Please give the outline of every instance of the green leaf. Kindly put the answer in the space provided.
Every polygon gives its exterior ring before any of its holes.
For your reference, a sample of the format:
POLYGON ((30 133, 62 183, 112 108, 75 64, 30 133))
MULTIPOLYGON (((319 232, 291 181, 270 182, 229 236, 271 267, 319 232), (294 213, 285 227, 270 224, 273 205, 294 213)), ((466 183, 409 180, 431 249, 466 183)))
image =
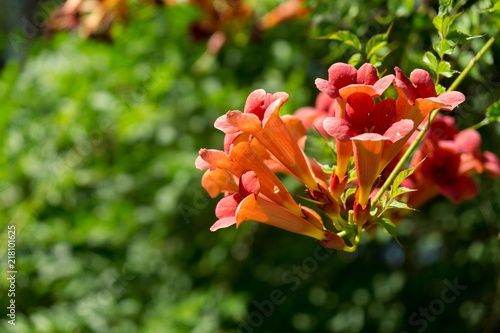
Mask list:
POLYGON ((500 1, 496 1, 492 6, 493 7, 489 9, 490 12, 494 12, 495 11, 500 10, 500 1))
POLYGON ((382 217, 375 221, 377 223, 383 227, 388 233, 394 237, 398 236, 397 235, 397 228, 396 226, 390 219, 382 217))
POLYGON ((433 23, 436 28, 438 31, 441 38, 442 39, 446 39, 448 35, 450 26, 456 18, 457 17, 463 13, 461 12, 451 16, 447 13, 441 13, 438 15, 433 19, 433 23))
POLYGON ((319 166, 321 167, 322 171, 328 174, 330 174, 334 172, 335 171, 335 167, 333 166, 328 165, 324 164, 322 164, 318 162, 319 166))
POLYGON ((490 123, 493 122, 500 122, 500 100, 499 100, 495 102, 486 109, 486 115, 490 123))
POLYGON ((428 65, 429 68, 435 72, 437 72, 438 65, 438 61, 434 54, 432 52, 426 51, 423 57, 423 62, 428 65))
POLYGON ((444 39, 439 42, 433 44, 433 47, 438 54, 439 54, 441 58, 443 58, 445 54, 452 54, 455 47, 457 45, 451 41, 447 39, 444 39))
POLYGON ((368 60, 369 59, 381 48, 387 45, 388 43, 385 34, 377 34, 372 37, 367 43, 365 48, 365 52, 367 56, 368 60))
MULTIPOLYGON (((394 180, 391 186, 391 193, 392 193, 399 188, 400 184, 415 171, 415 169, 419 166, 421 162, 415 166, 411 168, 405 169, 400 171, 394 180)), ((391 198, 395 197, 391 195, 391 198)))
POLYGON ((396 197, 405 193, 407 193, 417 191, 417 189, 413 189, 405 187, 399 187, 391 193, 393 197, 396 197))
POLYGON ((435 89, 436 87, 436 93, 439 94, 446 92, 448 90, 445 87, 438 83, 437 82, 435 89))
POLYGON ((341 30, 331 34, 325 36, 319 37, 315 37, 318 39, 330 39, 342 41, 343 43, 352 47, 356 49, 357 51, 362 52, 362 45, 358 37, 354 34, 348 31, 341 30))
POLYGON ((451 65, 449 62, 445 61, 441 61, 438 66, 437 71, 438 74, 449 78, 450 77, 452 77, 454 73, 455 72, 451 70, 451 65))
POLYGON ((386 207, 387 203, 389 199, 387 192, 385 192, 381 197, 379 200, 379 202, 382 208, 382 211, 384 211, 386 207))
POLYGON ((485 34, 481 35, 470 35, 459 30, 455 30, 451 32, 450 32, 448 36, 448 40, 454 41, 457 44, 461 44, 469 40, 480 38, 485 36, 485 34))
POLYGON ((392 29, 393 24, 391 24, 385 33, 381 34, 377 34, 371 37, 367 43, 365 47, 365 52, 367 58, 372 64, 378 60, 375 58, 383 59, 391 52, 387 52, 386 54, 379 57, 375 57, 377 51, 388 44, 388 38, 390 33, 392 29))
POLYGON ((445 29, 449 26, 445 25, 445 14, 442 14, 435 16, 432 22, 435 27, 438 31, 442 39, 446 37, 446 35, 443 36, 442 33, 443 30, 447 30, 445 29))
POLYGON ((362 61, 362 57, 361 53, 356 53, 352 55, 348 61, 349 64, 355 67, 362 61))
POLYGON ((387 209, 401 209, 406 210, 417 211, 419 210, 410 207, 404 202, 397 200, 392 200, 388 205, 387 209))
POLYGON ((346 191, 343 193, 343 198, 342 198, 344 201, 348 199, 349 197, 349 196, 353 195, 356 191, 356 187, 351 187, 353 188, 350 188, 346 191))

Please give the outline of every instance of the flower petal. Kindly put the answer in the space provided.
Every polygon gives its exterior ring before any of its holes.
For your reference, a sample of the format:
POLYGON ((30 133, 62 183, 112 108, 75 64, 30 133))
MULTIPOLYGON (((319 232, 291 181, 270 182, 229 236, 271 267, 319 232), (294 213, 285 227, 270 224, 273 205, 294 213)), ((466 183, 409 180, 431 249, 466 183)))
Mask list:
POLYGON ((379 175, 378 171, 381 158, 384 141, 389 140, 389 138, 373 133, 367 133, 351 138, 354 143, 354 153, 358 184, 357 201, 363 208, 367 205, 373 184, 379 175))
POLYGON ((244 171, 243 167, 234 162, 225 152, 217 150, 209 149, 201 149, 199 153, 200 157, 205 161, 214 166, 218 168, 227 170, 239 177, 244 171))
POLYGON ((315 82, 316 87, 322 92, 326 93, 330 98, 336 98, 339 96, 338 91, 329 81, 323 79, 317 78, 315 82))
POLYGON ((253 134, 256 138, 259 141, 294 175, 299 179, 311 190, 317 190, 317 184, 311 171, 303 152, 282 120, 277 113, 273 113, 268 118, 265 126, 259 131, 253 134))
POLYGON ((238 191, 237 178, 232 174, 228 171, 223 169, 216 169, 214 170, 209 170, 203 174, 201 183, 203 187, 212 198, 215 198, 219 193, 224 192, 234 193, 238 191))
POLYGON ((489 151, 485 151, 483 154, 483 162, 485 170, 493 177, 497 178, 500 177, 500 162, 498 156, 493 153, 489 151))
POLYGON ((237 227, 246 220, 252 220, 263 223, 295 233, 305 235, 320 240, 325 239, 323 230, 317 228, 303 218, 293 213, 279 205, 271 201, 265 199, 259 196, 250 195, 243 200, 238 207, 236 213, 236 221, 237 227))
POLYGON ((356 80, 358 84, 371 85, 373 85, 378 79, 377 71, 375 67, 371 64, 369 63, 364 63, 357 71, 357 80, 356 80))
POLYGON ((240 178, 239 189, 239 193, 240 193, 245 197, 251 194, 255 194, 256 196, 259 192, 260 190, 260 184, 256 174, 252 171, 248 171, 243 174, 240 178))
POLYGON ((437 96, 434 83, 431 76, 427 71, 420 69, 416 69, 410 73, 410 79, 413 83, 415 87, 417 97, 422 98, 433 97, 437 96))
POLYGON ((350 127, 348 122, 344 119, 336 117, 327 117, 323 122, 323 127, 328 134, 338 140, 344 142, 349 140, 353 135, 350 127))
POLYGON ((239 130, 253 134, 258 131, 262 128, 261 124, 261 120, 254 114, 248 113, 242 113, 239 111, 231 111, 226 114, 227 118, 227 122, 231 125, 239 129, 239 130))
POLYGON ((476 196, 478 191, 477 185, 473 179, 469 176, 465 175, 461 175, 456 178, 455 181, 447 183, 442 184, 438 184, 440 190, 442 194, 452 201, 457 204, 465 200, 470 199, 476 196))
POLYGON ((380 97, 389 86, 393 83, 395 76, 391 74, 385 76, 381 78, 376 82, 373 85, 377 93, 371 96, 374 98, 380 97))
POLYGON ((230 216, 232 217, 227 217, 220 219, 213 224, 210 229, 210 231, 214 232, 220 229, 229 227, 235 224, 236 224, 236 220, 235 216, 230 216))
POLYGON ((299 206, 295 201, 279 179, 250 147, 249 143, 243 142, 234 146, 231 155, 234 160, 240 164, 244 165, 254 172, 259 181, 259 191, 271 200, 298 214, 302 214, 299 206))
POLYGON ((234 217, 236 212, 236 210, 240 202, 242 201, 239 194, 238 193, 234 193, 234 194, 223 197, 218 203, 216 207, 215 212, 216 215, 219 219, 227 217, 234 217))
POLYGON ((374 85, 358 84, 352 84, 339 89, 339 94, 343 99, 347 99, 351 95, 355 93, 364 93, 368 95, 373 98, 377 98, 381 96, 385 90, 389 87, 393 80, 395 75, 388 75, 378 80, 374 85))
POLYGON ((392 124, 382 136, 387 137, 390 141, 394 143, 402 139, 413 130, 414 126, 414 124, 412 120, 408 119, 404 119, 399 121, 392 124))
POLYGON ((444 105, 439 108, 442 110, 448 110, 446 111, 452 110, 460 104, 464 102, 466 98, 465 97, 461 92, 456 91, 452 91, 450 92, 445 92, 436 97, 432 97, 427 99, 432 100, 443 104, 444 105))
POLYGON ((461 131, 455 136, 454 141, 463 153, 469 153, 471 154, 480 153, 481 142, 482 140, 480 134, 476 130, 470 129, 466 129, 461 131))
POLYGON ((349 85, 357 83, 357 70, 351 65, 344 63, 336 63, 331 65, 328 71, 329 76, 328 80, 332 85, 338 89, 342 88, 349 85))
POLYGON ((238 129, 231 125, 227 122, 227 116, 225 115, 221 115, 223 116, 218 117, 215 122, 214 125, 215 128, 218 129, 227 134, 230 133, 234 133, 238 131, 238 129))
POLYGON ((215 167, 206 161, 200 156, 198 156, 195 161, 195 167, 200 170, 213 169, 211 170, 215 169, 215 167))

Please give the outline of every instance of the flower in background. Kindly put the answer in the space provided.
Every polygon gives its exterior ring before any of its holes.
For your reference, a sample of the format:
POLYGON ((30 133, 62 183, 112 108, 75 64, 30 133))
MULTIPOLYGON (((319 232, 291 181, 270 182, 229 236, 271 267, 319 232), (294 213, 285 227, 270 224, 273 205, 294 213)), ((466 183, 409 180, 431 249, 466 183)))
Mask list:
POLYGON ((301 108, 294 112, 294 116, 298 118, 302 121, 303 126, 307 129, 313 128, 317 129, 320 134, 326 136, 327 134, 323 127, 323 122, 326 117, 333 116, 335 115, 335 110, 337 103, 335 99, 333 99, 327 94, 321 91, 317 96, 314 107, 307 106, 301 108))
POLYGON ((477 173, 487 172, 494 177, 500 177, 500 163, 498 157, 490 152, 481 152, 481 137, 477 131, 468 129, 459 132, 452 117, 438 115, 425 136, 421 146, 416 152, 411 162, 411 166, 419 165, 411 176, 404 182, 405 186, 417 190, 408 194, 407 201, 411 207, 419 207, 431 199, 441 194, 456 203, 472 198, 477 194, 477 186, 472 176, 477 173))
POLYGON ((45 34, 50 35, 59 30, 74 30, 78 28, 81 37, 86 38, 94 38, 108 41, 111 40, 110 30, 113 23, 120 21, 125 21, 128 17, 128 6, 125 0, 68 0, 51 14, 51 16, 45 25, 45 34))
POLYGON ((398 67, 395 68, 396 76, 394 80, 394 86, 398 92, 397 109, 399 119, 409 119, 413 120, 416 129, 424 119, 428 116, 431 111, 438 109, 446 111, 452 110, 465 101, 465 96, 461 93, 456 91, 446 92, 437 95, 434 83, 431 76, 427 71, 420 69, 416 69, 410 73, 410 79, 408 79, 398 67))

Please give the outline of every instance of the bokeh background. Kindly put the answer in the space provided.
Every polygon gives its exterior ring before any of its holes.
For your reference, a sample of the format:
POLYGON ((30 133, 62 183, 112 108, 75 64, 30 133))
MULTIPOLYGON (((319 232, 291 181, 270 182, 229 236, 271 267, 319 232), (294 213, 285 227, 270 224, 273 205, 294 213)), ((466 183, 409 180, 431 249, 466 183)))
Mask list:
MULTIPOLYGON (((285 91, 291 95, 282 112, 291 113, 302 106, 313 105, 317 92, 313 79, 327 77, 327 69, 334 61, 348 62, 354 51, 342 41, 311 38, 345 30, 355 33, 363 43, 392 26, 380 71, 392 72, 395 65, 408 73, 415 68, 427 68, 421 59, 438 37, 432 22, 440 4, 436 1, 305 1, 308 11, 263 27, 263 17, 285 1, 248 1, 239 15, 220 14, 240 5, 238 1, 197 1, 202 5, 130 1, 95 26, 84 19, 101 1, 85 1, 89 7, 73 20, 48 20, 62 1, 1 1, 0 148, 1 303, 0 333, 97 332, 101 333, 156 332, 500 332, 499 228, 500 184, 484 174, 477 177, 480 195, 457 206, 440 197, 400 222, 398 243, 384 231, 364 240, 356 254, 328 253, 311 239, 250 222, 211 234, 216 199, 210 199, 200 185, 202 173, 193 166, 199 148, 222 148, 222 133, 213 128, 214 119, 229 110, 242 109, 249 92, 260 87, 270 92, 285 91), (16 225, 16 326, 7 324, 7 225, 16 225), (443 292, 451 285, 460 285, 452 302, 443 302, 443 292), (223 44, 211 34, 222 32, 226 36, 223 44)), ((500 99, 500 41, 496 41, 459 88, 468 98, 454 115, 461 130, 481 121, 488 106, 500 99)), ((446 59, 460 72, 489 38, 497 33, 500 23, 498 5, 481 0, 456 2, 454 9, 464 13, 455 20, 456 28, 471 35, 485 35, 462 43, 446 59)), ((483 149, 499 154, 500 124, 494 123, 480 128, 483 149)), ((446 87, 454 78, 440 81, 446 87)))

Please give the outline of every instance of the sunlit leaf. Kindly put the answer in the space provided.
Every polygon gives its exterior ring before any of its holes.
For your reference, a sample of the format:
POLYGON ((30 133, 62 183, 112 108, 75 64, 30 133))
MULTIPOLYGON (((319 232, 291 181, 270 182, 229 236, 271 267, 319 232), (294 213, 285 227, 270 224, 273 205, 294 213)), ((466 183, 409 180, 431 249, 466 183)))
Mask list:
POLYGON ((451 42, 450 40, 444 39, 434 44, 433 43, 433 47, 436 52, 442 57, 446 54, 452 54, 456 44, 456 43, 451 42))
POLYGON ((455 72, 451 70, 451 65, 449 62, 445 61, 441 61, 438 66, 437 71, 438 74, 449 78, 450 77, 452 77, 454 73, 455 72))
POLYGON ((411 192, 417 191, 417 189, 413 189, 405 187, 400 187, 398 188, 392 192, 392 196, 395 197, 396 197, 403 194, 411 192))
POLYGON ((441 13, 438 15, 433 19, 433 23, 440 35, 441 39, 446 39, 448 35, 450 27, 454 20, 460 15, 461 15, 461 12, 454 15, 450 15, 446 13, 441 13))
POLYGON ((387 39, 386 34, 377 34, 372 37, 367 43, 365 48, 365 52, 367 56, 368 60, 369 59, 381 48, 387 45, 387 39))
POLYGON ((438 63, 438 61, 434 54, 432 52, 426 51, 423 57, 423 59, 424 63, 428 65, 429 68, 435 72, 437 71, 438 63))
POLYGON ((350 188, 346 191, 343 193, 343 198, 341 199, 346 200, 352 195, 356 192, 356 187, 351 187, 353 188, 350 188))
POLYGON ((343 30, 328 35, 319 37, 315 37, 315 38, 320 39, 330 39, 342 41, 343 43, 352 47, 361 52, 362 50, 362 45, 358 37, 354 34, 349 31, 345 31, 343 30))
POLYGON ((387 209, 402 209, 404 210, 419 211, 415 209, 410 207, 404 202, 396 200, 393 200, 388 204, 387 209))
POLYGON ((382 226, 388 233, 394 237, 398 236, 397 235, 397 228, 396 226, 390 219, 382 217, 377 220, 376 219, 376 223, 382 226))
POLYGON ((411 175, 420 164, 419 162, 419 164, 411 168, 405 169, 399 172, 395 179, 394 180, 391 187, 391 192, 394 192, 395 189, 399 188, 399 187, 404 180, 411 175))
POLYGON ((356 67, 362 60, 362 56, 361 53, 356 53, 352 55, 348 61, 349 64, 356 67))

